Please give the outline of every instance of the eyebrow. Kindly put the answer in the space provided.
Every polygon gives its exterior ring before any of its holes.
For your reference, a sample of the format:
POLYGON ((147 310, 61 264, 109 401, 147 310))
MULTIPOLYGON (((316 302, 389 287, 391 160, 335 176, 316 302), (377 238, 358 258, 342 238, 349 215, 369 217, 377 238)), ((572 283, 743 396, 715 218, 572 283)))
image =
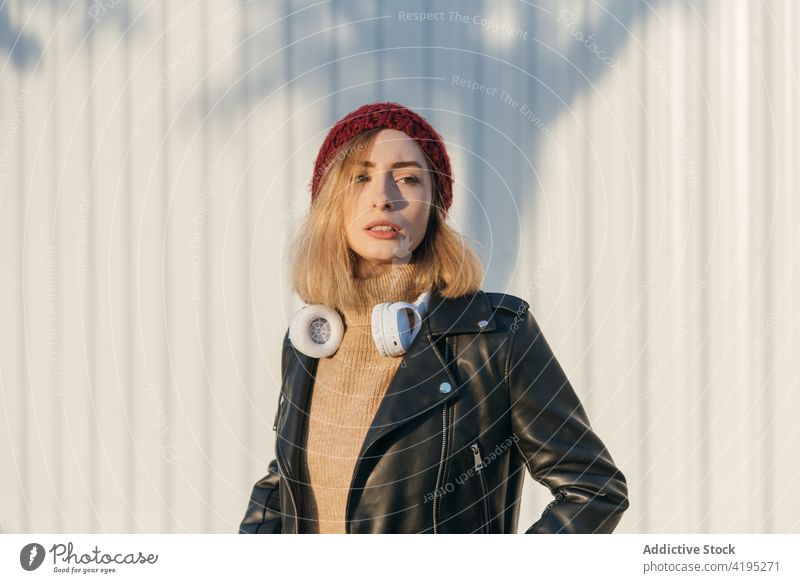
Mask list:
MULTIPOLYGON (((418 162, 414 161, 400 161, 392 164, 391 168, 393 169, 407 167, 416 167, 422 169, 422 166, 418 162)), ((368 167, 373 167, 376 165, 372 162, 367 160, 361 162, 361 166, 368 167)))

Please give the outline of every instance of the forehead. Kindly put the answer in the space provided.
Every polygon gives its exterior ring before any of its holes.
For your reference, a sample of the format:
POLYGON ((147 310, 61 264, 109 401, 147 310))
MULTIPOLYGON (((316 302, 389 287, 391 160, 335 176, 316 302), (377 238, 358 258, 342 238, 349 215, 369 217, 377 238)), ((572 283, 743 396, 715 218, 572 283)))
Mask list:
POLYGON ((416 140, 401 131, 393 129, 384 129, 377 133, 369 149, 366 159, 375 162, 390 162, 404 160, 414 160, 425 166, 425 159, 423 153, 416 140))

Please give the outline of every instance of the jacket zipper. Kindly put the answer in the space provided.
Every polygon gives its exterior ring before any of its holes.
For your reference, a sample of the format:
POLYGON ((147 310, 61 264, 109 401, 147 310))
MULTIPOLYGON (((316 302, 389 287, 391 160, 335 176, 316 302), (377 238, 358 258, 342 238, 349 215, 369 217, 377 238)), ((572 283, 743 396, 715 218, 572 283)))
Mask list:
POLYGON ((437 515, 437 502, 440 495, 439 489, 440 489, 446 451, 447 433, 447 403, 444 403, 442 410, 442 444, 439 465, 434 493, 433 506, 433 528, 434 534, 438 534, 437 515))
POLYGON ((579 485, 571 485, 570 488, 583 491, 593 495, 594 496, 606 496, 607 492, 601 489, 596 491, 579 485))
POLYGON ((560 488, 557 490, 557 494, 555 494, 555 499, 548 503, 543 512, 540 518, 535 525, 538 525, 550 511, 551 509, 564 499, 567 492, 564 488, 560 488))
MULTIPOLYGON (((447 436, 447 411, 448 403, 445 402, 442 409, 442 442, 439 465, 434 492, 434 496, 432 508, 433 518, 433 530, 434 534, 438 534, 437 514, 438 506, 437 502, 440 495, 439 489, 440 489, 446 454, 447 436)), ((449 368, 449 360, 450 356, 449 351, 449 344, 445 338, 444 349, 444 355, 445 365, 449 368)))
POLYGON ((291 501, 294 512, 295 529, 295 533, 299 533, 298 522, 298 514, 294 496, 292 490, 286 477, 284 473, 281 465, 279 460, 277 460, 279 470, 281 477, 286 485, 287 490, 291 501))
MULTIPOLYGON (((288 481, 284 473, 278 456, 276 458, 280 475, 286 485, 294 512, 295 518, 295 532, 299 532, 298 523, 298 514, 294 496, 288 481)), ((277 431, 277 426, 284 398, 283 394, 281 391, 277 410, 273 426, 273 431, 277 431)))
POLYGON ((485 481, 483 470, 484 466, 482 461, 482 457, 477 442, 471 443, 471 449, 473 453, 474 463, 474 468, 480 479, 482 496, 483 517, 482 532, 489 533, 489 514, 487 492, 488 488, 485 481))

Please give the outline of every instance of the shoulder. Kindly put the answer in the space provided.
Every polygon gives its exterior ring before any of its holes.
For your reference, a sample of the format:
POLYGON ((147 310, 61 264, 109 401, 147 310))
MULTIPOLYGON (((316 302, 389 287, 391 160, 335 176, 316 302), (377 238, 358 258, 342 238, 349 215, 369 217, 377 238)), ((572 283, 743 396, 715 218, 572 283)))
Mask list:
POLYGON ((427 319, 431 334, 485 334, 491 332, 505 332, 516 322, 523 318, 528 309, 528 303, 521 298, 508 293, 490 292, 479 289, 467 294, 449 297, 435 293, 432 298, 427 319))
POLYGON ((485 297, 495 324, 495 331, 503 333, 516 333, 523 324, 530 316, 530 304, 524 299, 515 295, 503 292, 494 292, 481 290, 481 294, 485 297))
POLYGON ((511 294, 500 292, 481 291, 486 296, 491 307, 495 311, 500 310, 521 316, 527 312, 530 306, 528 302, 521 298, 511 294))

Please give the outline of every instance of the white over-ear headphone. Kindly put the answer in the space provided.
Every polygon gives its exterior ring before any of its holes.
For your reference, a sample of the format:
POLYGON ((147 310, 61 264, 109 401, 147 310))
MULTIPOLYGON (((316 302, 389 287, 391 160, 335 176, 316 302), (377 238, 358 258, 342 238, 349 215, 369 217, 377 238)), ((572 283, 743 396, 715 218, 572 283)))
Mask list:
MULTIPOLYGON (((371 316, 371 331, 376 348, 382 356, 399 356, 406 352, 421 328, 422 320, 427 310, 431 293, 427 291, 420 295, 414 303, 403 302, 383 303, 374 306, 371 316), (404 310, 411 310, 415 322, 412 327, 404 310)), ((303 305, 295 315, 289 329, 289 338, 295 348, 302 353, 315 358, 323 358, 331 355, 338 350, 344 334, 344 325, 338 312, 332 308, 321 304, 303 305)))

